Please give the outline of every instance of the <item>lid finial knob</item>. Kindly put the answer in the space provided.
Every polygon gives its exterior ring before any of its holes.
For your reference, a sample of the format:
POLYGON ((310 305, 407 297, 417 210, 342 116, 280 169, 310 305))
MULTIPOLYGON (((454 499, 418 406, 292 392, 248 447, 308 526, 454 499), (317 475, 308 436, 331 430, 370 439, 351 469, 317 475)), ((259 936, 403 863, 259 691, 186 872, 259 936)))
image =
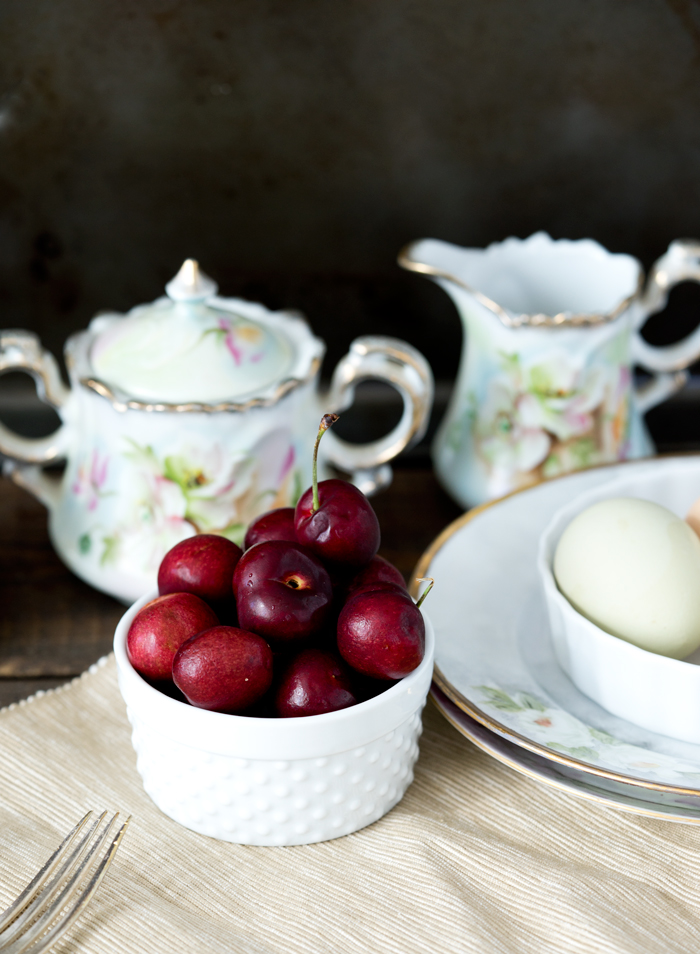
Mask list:
POLYGON ((186 259, 178 273, 166 286, 166 292, 173 301, 202 301, 216 294, 218 290, 218 285, 200 270, 198 263, 195 259, 186 259))

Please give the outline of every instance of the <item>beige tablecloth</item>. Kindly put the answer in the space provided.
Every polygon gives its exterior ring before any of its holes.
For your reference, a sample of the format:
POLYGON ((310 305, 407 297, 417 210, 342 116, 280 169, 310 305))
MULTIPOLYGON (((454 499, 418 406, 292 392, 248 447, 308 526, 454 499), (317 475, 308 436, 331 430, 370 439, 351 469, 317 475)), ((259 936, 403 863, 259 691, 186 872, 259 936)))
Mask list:
POLYGON ((359 833, 319 845, 287 848, 246 847, 218 842, 189 832, 160 813, 141 789, 123 703, 117 688, 114 662, 111 658, 68 686, 0 712, 0 906, 9 901, 87 809, 119 808, 135 816, 106 879, 84 916, 55 950, 117 954, 237 952, 248 954, 344 952, 509 952, 700 952, 700 828, 653 820, 599 807, 554 791, 509 771, 467 743, 429 704, 415 781, 402 802, 386 817, 359 833))

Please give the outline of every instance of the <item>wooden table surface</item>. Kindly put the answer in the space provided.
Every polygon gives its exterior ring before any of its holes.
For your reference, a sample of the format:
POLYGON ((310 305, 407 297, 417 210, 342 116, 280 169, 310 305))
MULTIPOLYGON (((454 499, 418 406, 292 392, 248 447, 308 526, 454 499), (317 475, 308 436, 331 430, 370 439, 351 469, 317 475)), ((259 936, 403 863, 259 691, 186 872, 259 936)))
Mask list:
MULTIPOLYGON (((125 606, 90 587, 71 573, 54 552, 48 537, 46 511, 36 500, 7 480, 0 479, 0 706, 8 705, 41 689, 53 688, 73 678, 111 650, 113 632, 125 606)), ((391 488, 372 500, 382 528, 381 554, 394 563, 408 578, 425 548, 447 524, 460 515, 461 510, 440 488, 427 464, 413 464, 397 467, 391 488)))

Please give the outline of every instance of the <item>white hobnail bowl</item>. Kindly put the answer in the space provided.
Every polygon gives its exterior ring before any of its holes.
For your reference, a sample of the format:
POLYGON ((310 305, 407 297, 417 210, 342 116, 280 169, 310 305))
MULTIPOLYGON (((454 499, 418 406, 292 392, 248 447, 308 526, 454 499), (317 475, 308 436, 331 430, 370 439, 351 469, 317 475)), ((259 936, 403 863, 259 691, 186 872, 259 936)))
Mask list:
POLYGON ((629 474, 614 478, 603 486, 580 495, 556 512, 540 538, 538 566, 548 610, 554 652, 561 667, 581 691, 608 711, 646 729, 687 742, 700 743, 700 649, 685 660, 671 659, 640 648, 606 632, 579 613, 558 589, 552 572, 553 556, 562 533, 575 516, 598 501, 621 496, 650 500, 683 517, 700 494, 700 459, 689 458, 629 466, 629 474))
POLYGON ((126 703, 139 770, 146 792, 163 812, 186 827, 209 836, 236 843, 271 846, 296 845, 324 841, 354 832, 376 821, 400 801, 413 778, 413 767, 417 758, 422 713, 432 677, 435 635, 426 617, 426 656, 416 670, 377 697, 345 710, 304 718, 270 719, 223 714, 199 709, 168 697, 148 684, 131 666, 126 653, 126 637, 133 618, 141 607, 158 595, 154 591, 133 604, 118 623, 114 641, 120 691, 126 703))

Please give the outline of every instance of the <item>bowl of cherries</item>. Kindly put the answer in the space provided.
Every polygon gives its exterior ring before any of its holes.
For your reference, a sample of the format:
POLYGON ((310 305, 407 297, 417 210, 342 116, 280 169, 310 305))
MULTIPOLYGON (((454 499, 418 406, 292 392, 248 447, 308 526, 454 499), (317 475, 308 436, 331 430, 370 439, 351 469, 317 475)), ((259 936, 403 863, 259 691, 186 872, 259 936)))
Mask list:
POLYGON ((420 606, 433 581, 415 604, 398 570, 377 554, 381 536, 377 518, 367 498, 353 485, 338 479, 317 482, 315 466, 319 440, 337 416, 324 415, 314 449, 313 483, 294 508, 281 508, 261 515, 248 527, 243 549, 222 536, 201 534, 181 541, 164 556, 158 575, 158 589, 136 602, 118 623, 114 644, 120 688, 132 727, 132 739, 146 792, 163 812, 192 830, 227 841, 257 845, 293 845, 323 841, 354 832, 379 819, 401 799, 412 780, 423 710, 432 675, 435 636, 420 606))

